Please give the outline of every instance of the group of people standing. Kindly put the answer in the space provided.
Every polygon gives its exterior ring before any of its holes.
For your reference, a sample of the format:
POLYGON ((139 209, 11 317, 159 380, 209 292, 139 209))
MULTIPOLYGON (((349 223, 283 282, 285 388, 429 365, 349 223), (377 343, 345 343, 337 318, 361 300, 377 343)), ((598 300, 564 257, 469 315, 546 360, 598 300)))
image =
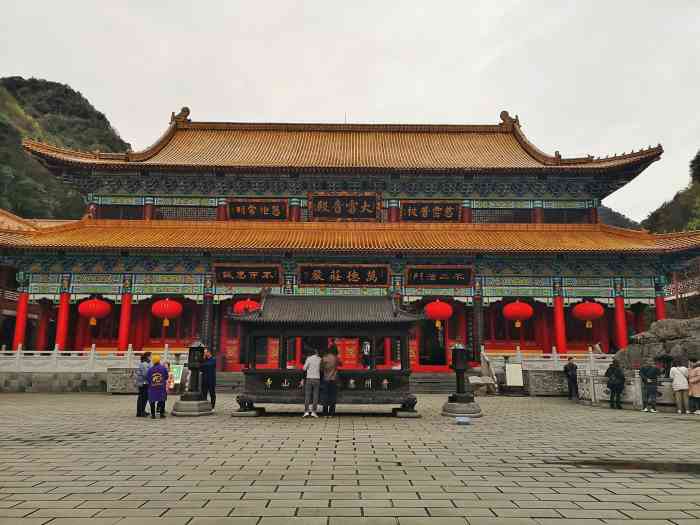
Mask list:
MULTIPOLYGON (((168 391, 169 367, 167 362, 161 362, 161 357, 150 352, 143 352, 139 365, 136 371, 135 383, 138 390, 137 405, 137 417, 146 417, 150 414, 151 419, 156 419, 156 412, 162 418, 166 418, 165 409, 168 391), (146 409, 150 404, 150 413, 146 413, 146 409)), ((204 353, 204 358, 200 366, 202 379, 201 384, 202 400, 209 398, 213 410, 216 402, 216 359, 207 349, 204 353)))
POLYGON ((169 374, 169 369, 166 363, 161 363, 161 357, 158 355, 152 355, 151 352, 144 352, 141 357, 135 380, 138 389, 137 408, 137 417, 147 417, 146 408, 150 404, 150 415, 152 419, 156 419, 156 411, 159 413, 161 418, 165 418, 165 404, 167 397, 167 386, 169 374))
POLYGON ((323 410, 322 414, 326 417, 331 417, 335 414, 337 398, 337 389, 338 369, 341 365, 338 355, 338 350, 334 342, 322 355, 319 350, 315 349, 313 354, 306 358, 303 369, 307 373, 304 382, 304 389, 305 405, 303 417, 318 417, 318 406, 320 397, 323 405, 323 410))
MULTIPOLYGON (((692 413, 700 416, 700 362, 696 359, 690 359, 688 367, 682 365, 681 361, 676 360, 670 369, 669 376, 678 414, 685 414, 692 413)), ((642 394, 642 411, 656 413, 659 383, 664 374, 663 369, 652 361, 647 361, 639 370, 642 394)), ((617 409, 622 409, 621 399, 625 386, 625 376, 624 371, 617 360, 613 360, 606 371, 607 385, 610 395, 610 408, 617 409)), ((569 358, 564 370, 568 386, 568 398, 578 400, 579 396, 577 377, 577 367, 573 358, 569 358)))

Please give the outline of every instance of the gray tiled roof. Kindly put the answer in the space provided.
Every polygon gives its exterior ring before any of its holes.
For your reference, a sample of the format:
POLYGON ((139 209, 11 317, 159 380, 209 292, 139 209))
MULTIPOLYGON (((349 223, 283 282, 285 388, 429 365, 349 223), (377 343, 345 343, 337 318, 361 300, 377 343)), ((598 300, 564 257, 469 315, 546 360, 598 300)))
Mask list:
POLYGON ((315 296, 311 297, 295 296, 276 296, 272 295, 265 298, 262 310, 253 313, 240 316, 241 320, 251 322, 274 323, 319 323, 324 324, 347 323, 404 323, 417 321, 424 317, 419 314, 413 314, 394 307, 392 299, 388 297, 361 297, 315 296))

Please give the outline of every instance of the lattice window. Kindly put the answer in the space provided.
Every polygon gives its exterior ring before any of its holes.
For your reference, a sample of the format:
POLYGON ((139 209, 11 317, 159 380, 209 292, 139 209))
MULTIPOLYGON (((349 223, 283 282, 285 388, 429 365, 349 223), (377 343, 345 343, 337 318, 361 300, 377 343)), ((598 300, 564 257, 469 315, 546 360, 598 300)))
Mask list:
POLYGON ((117 219, 134 220, 143 219, 143 206, 129 205, 100 205, 98 212, 98 217, 101 219, 117 219))
POLYGON ((212 207, 198 206, 157 206, 154 211, 154 219, 165 220, 180 220, 199 221, 216 220, 216 208, 212 207))
POLYGON ((589 223, 589 215, 588 210, 584 208, 576 209, 548 209, 544 208, 544 223, 589 223))
POLYGON ((473 222, 478 223, 531 223, 531 209, 518 209, 506 208, 502 209, 492 208, 483 209, 477 208, 472 211, 473 222))

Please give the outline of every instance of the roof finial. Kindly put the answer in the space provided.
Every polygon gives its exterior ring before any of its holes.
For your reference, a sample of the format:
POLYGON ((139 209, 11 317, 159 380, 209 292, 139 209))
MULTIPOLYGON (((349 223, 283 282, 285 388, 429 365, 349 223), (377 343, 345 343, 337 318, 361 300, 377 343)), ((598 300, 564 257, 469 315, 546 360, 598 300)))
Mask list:
POLYGON ((506 109, 500 112, 500 117, 501 121, 500 126, 504 127, 508 129, 512 128, 513 124, 518 124, 517 117, 514 120, 506 109))
POLYGON ((183 107, 178 114, 171 113, 171 121, 170 119, 171 124, 175 122, 179 123, 187 121, 191 110, 187 107, 183 107))

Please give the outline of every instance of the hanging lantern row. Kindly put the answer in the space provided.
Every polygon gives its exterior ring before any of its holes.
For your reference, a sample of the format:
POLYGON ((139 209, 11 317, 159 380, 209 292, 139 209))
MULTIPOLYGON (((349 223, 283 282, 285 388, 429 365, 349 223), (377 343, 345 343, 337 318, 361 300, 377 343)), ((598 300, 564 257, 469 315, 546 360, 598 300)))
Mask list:
POLYGON ((182 314, 183 308, 179 302, 165 298, 152 303, 151 312, 155 317, 163 319, 163 327, 168 327, 170 324, 170 319, 174 319, 179 317, 182 314))
POLYGON ((448 320, 453 314, 453 308, 449 303, 443 302, 438 299, 427 304, 424 309, 424 313, 428 319, 435 321, 435 325, 438 330, 441 328, 442 321, 448 320))
POLYGON ((509 303, 503 307, 503 315, 507 320, 515 322, 515 327, 518 328, 522 326, 522 322, 528 320, 533 316, 534 310, 530 304, 518 301, 509 303))
POLYGON ((94 327, 97 323, 97 319, 101 319, 107 317, 111 312, 112 307, 110 303, 101 299, 93 298, 81 302, 78 307, 78 311, 80 316, 89 318, 89 324, 94 327))
POLYGON ((586 301, 575 305, 572 311, 573 317, 581 321, 585 321, 586 328, 592 328, 592 321, 601 318, 604 314, 604 310, 603 306, 595 302, 586 301))
POLYGON ((261 309, 261 304, 254 300, 248 298, 236 302, 233 307, 233 311, 235 315, 241 315, 257 311, 261 309))

